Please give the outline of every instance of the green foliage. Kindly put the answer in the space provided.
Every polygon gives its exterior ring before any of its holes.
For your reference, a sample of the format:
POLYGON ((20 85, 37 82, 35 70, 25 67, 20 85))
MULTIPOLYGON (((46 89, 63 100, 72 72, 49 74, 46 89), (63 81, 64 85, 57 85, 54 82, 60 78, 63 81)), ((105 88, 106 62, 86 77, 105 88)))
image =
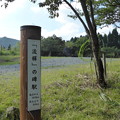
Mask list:
POLYGON ((99 33, 99 40, 101 48, 101 51, 105 52, 107 57, 119 57, 120 56, 119 52, 120 54, 120 35, 118 33, 117 29, 113 29, 112 33, 109 33, 107 36, 106 34, 103 36, 102 37, 99 33))
POLYGON ((19 64, 20 62, 20 57, 18 56, 4 55, 6 56, 2 55, 4 56, 0 56, 0 65, 6 65, 19 64))
POLYGON ((2 46, 0 46, 0 55, 20 55, 20 43, 17 43, 16 46, 13 47, 12 48, 10 44, 8 47, 9 48, 6 48, 2 46))
POLYGON ((91 49, 90 42, 87 41, 89 41, 88 38, 89 40, 88 36, 81 36, 78 38, 74 37, 76 38, 71 38, 71 40, 66 42, 66 44, 65 45, 68 51, 67 51, 71 57, 71 55, 74 56, 82 56, 80 55, 85 56, 91 56, 91 49))
POLYGON ((59 12, 59 7, 62 3, 62 1, 60 0, 45 0, 44 2, 40 2, 39 5, 39 7, 43 7, 47 6, 47 9, 50 15, 50 18, 58 17, 59 15, 58 10, 59 12))
POLYGON ((62 38, 58 37, 54 35, 52 37, 44 38, 41 40, 41 46, 42 56, 62 56, 63 54, 64 44, 65 46, 65 41, 62 41, 62 38))
MULTIPOLYGON (((81 36, 79 37, 74 37, 73 39, 73 37, 69 40, 71 41, 67 41, 65 42, 64 55, 69 56, 81 56, 81 54, 84 58, 85 56, 88 57, 92 56, 91 43, 92 42, 87 42, 89 38, 87 37, 89 36, 81 36)), ((118 33, 117 29, 113 29, 113 31, 107 35, 105 33, 104 35, 98 34, 99 42, 101 49, 101 51, 106 53, 106 57, 118 57, 120 56, 119 52, 120 54, 119 50, 120 52, 119 48, 120 50, 120 35, 118 33)))
POLYGON ((75 43, 71 41, 67 41, 65 44, 64 53, 65 56, 77 56, 77 47, 75 43))
MULTIPOLYGON (((99 0, 95 0, 91 2, 94 4, 92 6, 95 12, 95 18, 97 25, 104 25, 115 24, 118 28, 119 27, 120 27, 119 25, 118 27, 117 25, 116 23, 119 22, 120 16, 120 2, 117 0, 103 0, 97 1, 99 0)), ((58 17, 59 15, 59 7, 62 3, 63 2, 67 3, 67 4, 72 7, 69 7, 73 10, 74 14, 70 15, 67 15, 70 17, 74 19, 78 18, 86 14, 82 12, 84 11, 79 10, 81 9, 79 8, 80 9, 76 8, 78 9, 75 8, 71 5, 69 5, 68 1, 64 0, 63 1, 59 0, 47 0, 44 2, 40 2, 39 5, 41 7, 45 7, 46 5, 51 18, 58 17), (75 13, 74 11, 75 9, 75 13)), ((89 0, 86 1, 87 6, 87 10, 90 11, 91 11, 90 4, 91 1, 89 0)), ((90 18, 91 16, 91 12, 89 12, 90 18)), ((78 2, 82 3, 84 2, 80 1, 78 2)))
POLYGON ((88 46, 90 42, 90 40, 87 40, 86 42, 81 45, 78 55, 79 57, 83 57, 83 56, 85 49, 87 49, 88 46))
POLYGON ((115 47, 104 47, 100 49, 102 50, 101 51, 105 53, 106 55, 106 57, 114 58, 115 57, 119 57, 120 56, 119 52, 120 54, 120 49, 119 49, 115 47))
POLYGON ((10 43, 7 50, 11 50, 11 45, 10 43))
POLYGON ((120 16, 120 1, 118 0, 99 0, 101 1, 96 0, 96 4, 95 2, 96 6, 95 12, 96 16, 96 23, 99 25, 104 25, 115 24, 116 27, 119 27, 120 27, 119 25, 117 26, 117 24, 115 23, 119 22, 120 16))

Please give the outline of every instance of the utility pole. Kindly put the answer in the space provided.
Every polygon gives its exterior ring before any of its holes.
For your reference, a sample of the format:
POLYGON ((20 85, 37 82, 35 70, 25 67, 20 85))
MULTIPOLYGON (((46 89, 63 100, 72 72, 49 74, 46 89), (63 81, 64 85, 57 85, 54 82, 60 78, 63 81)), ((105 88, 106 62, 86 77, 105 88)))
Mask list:
POLYGON ((20 120, 41 120, 41 103, 40 86, 41 66, 40 47, 41 31, 41 27, 37 26, 25 25, 27 26, 21 26, 20 31, 21 29, 21 34, 20 51, 20 120))

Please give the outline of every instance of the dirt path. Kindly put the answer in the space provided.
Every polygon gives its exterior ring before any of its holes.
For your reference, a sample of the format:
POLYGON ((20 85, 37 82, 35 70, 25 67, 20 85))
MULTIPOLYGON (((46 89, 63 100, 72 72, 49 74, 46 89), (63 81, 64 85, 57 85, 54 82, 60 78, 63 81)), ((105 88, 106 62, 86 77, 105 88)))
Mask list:
MULTIPOLYGON (((75 57, 60 57, 62 58, 57 58, 43 59, 41 61, 41 65, 43 68, 46 67, 56 67, 69 65, 78 64, 84 64, 88 62, 89 61, 85 61, 84 59, 84 61, 79 58, 75 57)), ((20 65, 18 64, 14 65, 0 65, 0 76, 2 74, 6 74, 7 73, 20 71, 20 65)))

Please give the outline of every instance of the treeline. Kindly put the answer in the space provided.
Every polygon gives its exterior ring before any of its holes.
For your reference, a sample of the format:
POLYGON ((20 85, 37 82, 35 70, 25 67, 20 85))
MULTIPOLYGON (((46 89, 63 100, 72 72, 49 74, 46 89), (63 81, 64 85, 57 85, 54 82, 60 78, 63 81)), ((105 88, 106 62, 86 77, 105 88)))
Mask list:
POLYGON ((41 55, 44 56, 64 56, 65 41, 61 39, 63 38, 59 37, 58 37, 55 35, 52 36, 47 38, 43 38, 42 36, 41 41, 41 55))
MULTIPOLYGON (((85 36, 76 37, 72 38, 68 41, 62 40, 62 38, 55 35, 52 36, 47 38, 43 38, 42 36, 41 45, 41 52, 42 56, 73 56, 77 57, 78 55, 86 57, 92 56, 91 44, 89 39, 87 35, 85 36)), ((105 53, 107 57, 119 57, 120 55, 120 35, 118 33, 117 29, 113 29, 113 31, 107 35, 106 34, 102 35, 98 33, 99 41, 101 47, 101 51, 105 53)))
MULTIPOLYGON (((58 37, 55 35, 52 36, 47 38, 42 37, 41 42, 41 55, 44 56, 78 56, 78 53, 81 45, 88 40, 88 37, 86 36, 81 36, 80 38, 74 37, 76 38, 71 38, 71 40, 69 41, 62 40, 62 38, 60 37, 58 37)), ((86 50, 85 51, 87 57, 90 53, 91 51, 90 48, 90 44, 86 50), (89 54, 88 53, 89 50, 89 54)))
POLYGON ((19 42, 14 46, 13 47, 10 43, 8 47, 5 47, 1 45, 0 48, 0 55, 20 55, 20 43, 19 42))
MULTIPOLYGON (((92 56, 92 52, 91 45, 90 41, 87 35, 86 36, 74 37, 73 39, 73 37, 68 41, 62 40, 62 38, 55 35, 54 35, 47 38, 42 37, 41 40, 41 55, 44 56, 70 56, 74 57, 81 56, 88 57, 92 56)), ((98 33, 99 41, 101 49, 101 51, 105 53, 107 57, 120 57, 120 33, 119 35, 117 29, 112 29, 114 30, 107 35, 106 34, 102 35, 98 33)), ((19 55, 20 53, 20 43, 17 44, 17 45, 13 47, 10 45, 9 44, 8 48, 3 47, 5 46, 0 46, 0 55, 19 55)))
POLYGON ((105 52, 108 58, 109 57, 120 57, 120 35, 117 30, 118 29, 112 29, 114 30, 107 35, 106 34, 103 36, 99 34, 99 38, 101 49, 101 51, 105 52))

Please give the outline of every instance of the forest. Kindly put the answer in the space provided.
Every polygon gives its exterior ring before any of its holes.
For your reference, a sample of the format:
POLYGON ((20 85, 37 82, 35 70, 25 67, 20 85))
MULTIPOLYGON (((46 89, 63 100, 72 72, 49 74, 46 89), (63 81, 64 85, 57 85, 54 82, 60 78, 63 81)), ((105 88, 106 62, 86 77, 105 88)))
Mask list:
MULTIPOLYGON (((55 35, 52 36, 47 38, 42 37, 41 42, 41 52, 42 56, 72 56, 76 57, 79 56, 88 57, 92 56, 92 52, 91 45, 89 38, 86 34, 86 36, 74 37, 73 39, 73 37, 68 41, 62 40, 62 38, 55 35)), ((101 51, 105 53, 107 57, 119 57, 120 55, 120 35, 117 30, 118 29, 112 29, 114 30, 107 35, 106 34, 102 35, 98 33, 100 48, 101 46, 101 51)))

